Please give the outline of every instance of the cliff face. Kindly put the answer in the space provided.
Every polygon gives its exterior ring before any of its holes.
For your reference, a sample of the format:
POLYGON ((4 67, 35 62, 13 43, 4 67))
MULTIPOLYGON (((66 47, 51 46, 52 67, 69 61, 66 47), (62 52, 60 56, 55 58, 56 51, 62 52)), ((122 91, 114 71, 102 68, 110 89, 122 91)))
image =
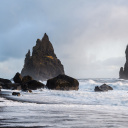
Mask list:
POLYGON ((121 79, 128 79, 128 45, 127 45, 125 53, 126 55, 126 62, 123 69, 123 67, 120 68, 119 77, 121 79))
POLYGON ((30 56, 30 49, 28 52, 26 55, 26 56, 23 69, 22 68, 21 75, 24 76, 29 75, 33 77, 34 79, 39 80, 44 80, 55 77, 60 74, 64 74, 64 70, 63 66, 60 61, 56 56, 54 52, 54 50, 52 45, 46 33, 45 33, 43 38, 41 39, 43 40, 37 39, 36 44, 37 45, 33 47, 32 56, 30 56))

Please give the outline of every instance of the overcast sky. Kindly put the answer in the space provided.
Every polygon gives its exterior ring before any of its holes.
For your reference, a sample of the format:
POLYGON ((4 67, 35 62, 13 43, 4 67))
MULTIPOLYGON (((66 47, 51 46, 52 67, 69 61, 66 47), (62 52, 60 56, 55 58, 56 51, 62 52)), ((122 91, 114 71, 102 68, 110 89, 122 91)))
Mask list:
POLYGON ((24 64, 25 55, 29 48, 32 52, 32 48, 36 43, 37 38, 42 38, 45 32, 48 34, 50 40, 53 45, 55 52, 57 56, 61 61, 64 66, 65 72, 66 74, 76 78, 118 78, 119 70, 121 66, 124 66, 125 60, 125 49, 128 42, 128 0, 0 0, 0 77, 7 78, 12 78, 16 72, 20 72, 24 64))

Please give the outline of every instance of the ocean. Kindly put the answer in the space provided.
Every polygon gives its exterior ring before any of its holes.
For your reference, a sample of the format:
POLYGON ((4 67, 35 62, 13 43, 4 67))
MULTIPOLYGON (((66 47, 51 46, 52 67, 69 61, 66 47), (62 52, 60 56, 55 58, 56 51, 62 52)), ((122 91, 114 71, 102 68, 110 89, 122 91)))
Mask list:
MULTIPOLYGON (((56 90, 40 89, 36 90, 31 93, 23 92, 21 90, 21 96, 12 96, 12 92, 17 90, 8 90, 2 89, 0 99, 0 127, 4 128, 8 127, 9 128, 16 128, 14 127, 20 128, 24 127, 35 128, 127 128, 128 126, 128 80, 123 80, 114 78, 102 79, 88 79, 79 79, 79 91, 60 91, 56 90), (109 85, 109 86, 113 87, 114 90, 106 92, 94 92, 95 86, 99 86, 105 83, 109 85)), ((47 82, 42 82, 45 83, 47 82)))

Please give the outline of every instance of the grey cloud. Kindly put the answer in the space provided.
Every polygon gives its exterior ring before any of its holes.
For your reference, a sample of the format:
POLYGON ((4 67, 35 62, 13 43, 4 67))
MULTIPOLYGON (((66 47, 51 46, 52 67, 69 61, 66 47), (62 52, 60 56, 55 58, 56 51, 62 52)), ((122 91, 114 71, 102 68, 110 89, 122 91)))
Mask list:
POLYGON ((114 58, 110 58, 103 61, 102 64, 108 66, 121 66, 122 65, 123 66, 124 65, 126 60, 125 57, 114 57, 116 58, 112 57, 114 58))
POLYGON ((67 74, 71 74, 69 73, 73 72, 72 75, 73 76, 77 78, 117 78, 119 77, 119 73, 120 67, 124 65, 125 61, 125 58, 123 57, 113 57, 105 60, 101 60, 103 61, 99 60, 90 61, 89 62, 90 58, 88 58, 88 62, 83 60, 83 62, 78 59, 74 60, 76 59, 66 59, 63 61, 67 63, 65 65, 68 70, 67 69, 67 74))
MULTIPOLYGON (((0 61, 6 61, 10 58, 23 59, 28 49, 31 49, 35 44, 37 38, 41 38, 45 32, 48 33, 50 39, 57 55, 61 60, 65 67, 66 72, 70 75, 77 77, 85 77, 89 76, 96 77, 98 72, 98 76, 102 76, 104 70, 108 70, 100 65, 101 61, 105 60, 103 65, 109 66, 113 64, 114 65, 120 65, 119 59, 113 63, 110 58, 115 57, 113 58, 124 56, 124 51, 127 43, 128 37, 127 35, 128 31, 128 1, 126 0, 91 0, 53 0, 9 0, 0 0, 0 49, 0 61), (100 66, 102 67, 101 74, 99 69, 101 69, 100 66)), ((108 73, 103 76, 110 76, 108 73)))

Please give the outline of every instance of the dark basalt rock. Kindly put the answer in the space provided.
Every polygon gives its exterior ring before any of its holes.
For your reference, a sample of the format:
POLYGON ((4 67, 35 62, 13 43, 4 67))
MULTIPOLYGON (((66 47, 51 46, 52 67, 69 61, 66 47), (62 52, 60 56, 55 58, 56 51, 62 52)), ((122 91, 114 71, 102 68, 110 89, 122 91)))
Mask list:
POLYGON ((20 83, 8 83, 10 84, 5 84, 7 90, 8 89, 17 90, 17 87, 22 85, 18 84, 20 83))
POLYGON ((1 85, 3 89, 9 89, 7 86, 7 84, 11 84, 11 81, 7 79, 0 78, 0 87, 1 85))
POLYGON ((104 91, 113 90, 113 88, 111 86, 104 84, 100 86, 96 86, 94 90, 94 91, 98 92, 96 91, 104 91))
POLYGON ((29 89, 27 92, 32 93, 32 90, 29 89))
POLYGON ((31 92, 31 88, 33 90, 35 90, 39 88, 44 88, 45 85, 35 80, 32 80, 34 79, 30 76, 29 75, 22 77, 20 73, 16 73, 16 74, 13 79, 15 81, 13 82, 17 82, 13 84, 5 84, 3 85, 7 88, 5 89, 13 89, 14 91, 14 89, 18 90, 22 90, 27 92, 31 92))
POLYGON ((7 89, 5 87, 5 84, 1 82, 0 81, 0 85, 3 89, 7 89))
POLYGON ((32 76, 33 79, 38 80, 44 80, 52 78, 60 74, 64 74, 64 70, 63 66, 58 58, 57 58, 52 45, 46 33, 45 33, 43 38, 41 39, 43 40, 37 39, 36 44, 37 45, 33 47, 32 56, 30 54, 30 49, 26 55, 24 66, 21 72, 21 75, 24 76, 28 75, 32 76))
POLYGON ((15 83, 22 83, 22 77, 20 73, 18 72, 17 72, 14 77, 13 80, 15 83))
POLYGON ((1 85, 0 88, 0 92, 2 88, 2 87, 1 85))
POLYGON ((63 90, 78 90, 79 88, 79 82, 75 79, 66 75, 59 75, 56 77, 48 80, 46 85, 48 88, 48 89, 63 90))
POLYGON ((20 93, 18 92, 13 92, 12 95, 16 96, 20 96, 20 93))
POLYGON ((123 67, 121 67, 119 73, 119 78, 121 79, 125 78, 124 71, 123 72, 123 67))
POLYGON ((119 74, 119 78, 122 79, 128 79, 128 45, 127 45, 125 53, 126 55, 126 62, 123 69, 123 67, 120 68, 119 74))
POLYGON ((94 90, 94 91, 98 92, 96 91, 104 91, 98 86, 96 86, 94 90))
POLYGON ((7 79, 0 78, 0 82, 5 84, 10 83, 11 83, 11 81, 7 79))
POLYGON ((39 88, 44 88, 45 85, 42 83, 35 80, 32 80, 28 82, 24 84, 23 83, 21 87, 23 91, 32 90, 41 89, 39 88))
POLYGON ((22 83, 25 83, 30 81, 34 79, 30 76, 28 74, 26 77, 25 75, 22 79, 22 83))

